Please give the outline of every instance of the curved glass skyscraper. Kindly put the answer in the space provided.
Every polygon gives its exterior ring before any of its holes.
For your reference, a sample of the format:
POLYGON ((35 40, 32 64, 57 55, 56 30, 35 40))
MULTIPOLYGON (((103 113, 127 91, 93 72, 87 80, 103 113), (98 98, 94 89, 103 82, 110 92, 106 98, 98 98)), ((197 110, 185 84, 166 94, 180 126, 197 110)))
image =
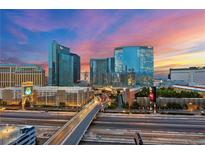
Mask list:
POLYGON ((49 82, 48 80, 49 85, 54 86, 71 86, 80 79, 80 58, 78 55, 71 53, 70 54, 70 49, 57 43, 56 41, 53 41, 51 47, 49 51, 49 57, 48 61, 49 73, 49 82))
MULTIPOLYGON (((153 84, 154 65, 153 52, 153 47, 145 46, 125 46, 121 47, 115 48, 115 54, 114 52, 115 61, 115 73, 118 73, 120 77, 121 76, 126 76, 129 78, 129 76, 135 76, 135 84, 138 85, 145 86, 149 86, 153 84)), ((126 82, 130 80, 128 78, 128 80, 125 81, 126 82)), ((126 83, 122 85, 126 85, 128 83, 126 83)), ((123 81, 121 81, 121 82, 125 82, 123 81)))

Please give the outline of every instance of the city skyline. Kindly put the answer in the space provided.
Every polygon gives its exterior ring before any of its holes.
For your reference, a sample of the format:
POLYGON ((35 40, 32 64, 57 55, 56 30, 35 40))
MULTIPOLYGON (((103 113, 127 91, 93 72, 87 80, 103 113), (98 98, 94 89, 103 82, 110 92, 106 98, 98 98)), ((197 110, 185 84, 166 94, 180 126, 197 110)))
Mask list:
POLYGON ((48 52, 50 43, 54 40, 72 49, 74 53, 80 55, 81 59, 81 71, 89 71, 89 62, 90 58, 103 58, 112 56, 114 52, 114 48, 121 46, 134 45, 150 45, 154 47, 155 71, 155 77, 167 77, 170 68, 174 68, 196 66, 205 66, 205 12, 204 10, 0 10, 0 17, 1 21, 0 28, 1 37, 0 38, 0 63, 14 63, 18 64, 31 63, 42 65, 48 73, 48 52))

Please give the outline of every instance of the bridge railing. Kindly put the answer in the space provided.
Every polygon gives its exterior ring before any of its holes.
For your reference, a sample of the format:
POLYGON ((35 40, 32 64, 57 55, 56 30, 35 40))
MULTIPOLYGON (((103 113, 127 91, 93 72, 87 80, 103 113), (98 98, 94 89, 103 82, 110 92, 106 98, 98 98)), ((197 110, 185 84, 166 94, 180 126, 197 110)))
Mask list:
MULTIPOLYGON (((44 143, 44 145, 48 145, 51 141, 52 143, 52 139, 53 140, 67 127, 79 117, 79 115, 80 115, 85 111, 83 110, 93 104, 93 99, 92 101, 84 106, 80 112, 79 112, 71 119, 62 127, 50 138, 44 143)), ((76 127, 72 128, 71 132, 74 130, 72 129, 76 129, 74 128, 76 127)))

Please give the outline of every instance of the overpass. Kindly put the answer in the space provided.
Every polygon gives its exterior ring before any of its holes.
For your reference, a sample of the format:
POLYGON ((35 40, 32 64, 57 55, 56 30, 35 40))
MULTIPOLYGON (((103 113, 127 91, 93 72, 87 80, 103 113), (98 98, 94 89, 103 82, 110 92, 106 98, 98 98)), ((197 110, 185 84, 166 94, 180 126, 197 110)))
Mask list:
POLYGON ((83 109, 78 113, 61 128, 50 138, 43 144, 45 145, 75 145, 79 144, 80 141, 86 131, 94 118, 101 108, 103 107, 101 103, 95 97, 95 99, 83 107, 83 109))

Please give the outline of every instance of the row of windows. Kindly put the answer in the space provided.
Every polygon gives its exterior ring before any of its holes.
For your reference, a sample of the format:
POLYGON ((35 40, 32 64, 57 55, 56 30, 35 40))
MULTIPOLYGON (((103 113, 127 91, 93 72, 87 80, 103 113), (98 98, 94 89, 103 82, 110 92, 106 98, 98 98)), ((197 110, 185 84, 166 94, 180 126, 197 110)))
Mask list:
POLYGON ((0 72, 39 72, 37 73, 41 72, 40 73, 45 71, 43 69, 35 68, 22 68, 8 67, 0 67, 0 72))
POLYGON ((45 74, 30 74, 32 73, 26 74, 8 74, 0 73, 0 87, 6 87, 21 86, 22 81, 23 82, 30 81, 34 83, 34 85, 43 86, 45 85, 45 74))

